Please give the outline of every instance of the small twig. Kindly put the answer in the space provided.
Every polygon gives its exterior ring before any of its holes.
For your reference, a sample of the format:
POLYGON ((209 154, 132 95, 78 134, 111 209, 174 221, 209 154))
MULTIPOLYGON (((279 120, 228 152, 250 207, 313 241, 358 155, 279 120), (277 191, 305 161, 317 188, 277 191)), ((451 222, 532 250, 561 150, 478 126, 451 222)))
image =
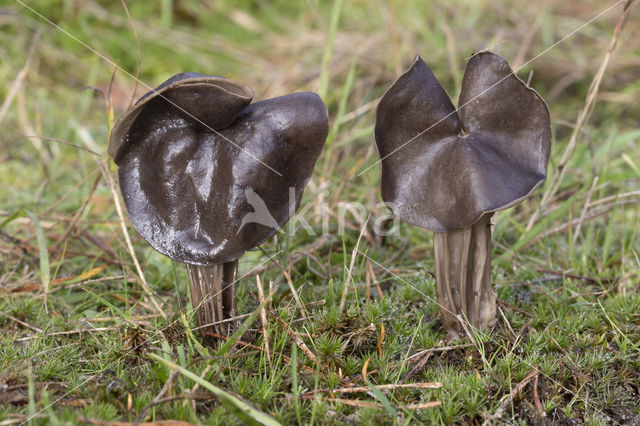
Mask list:
POLYGON ((411 404, 406 405, 397 407, 400 409, 414 410, 425 409, 441 406, 442 405, 442 401, 430 401, 430 402, 411 404))
POLYGON ((16 424, 22 425, 34 419, 49 418, 49 415, 44 413, 33 416, 29 414, 19 415, 19 417, 0 421, 0 426, 8 426, 16 424))
POLYGON ((320 364, 317 358, 300 337, 294 330, 290 328, 288 324, 270 307, 266 306, 266 308, 269 312, 280 324, 285 330, 289 336, 293 339, 296 344, 314 364, 320 364))
MULTIPOLYGON (((60 144, 70 146, 75 148, 89 153, 97 157, 103 157, 103 155, 92 150, 86 147, 69 142, 57 138, 34 135, 29 135, 25 134, 24 137, 27 138, 40 139, 38 140, 55 142, 60 144)), ((50 205, 45 211, 46 213, 51 207, 50 205)), ((83 180, 81 183, 82 184, 86 183, 83 180)), ((60 201, 59 198, 56 203, 60 201)))
POLYGON ((0 310, 0 315, 2 315, 7 318, 32 330, 38 333, 42 333, 44 331, 43 330, 39 328, 29 324, 19 319, 12 316, 1 311, 0 310))
POLYGON ((511 305, 499 299, 496 299, 496 300, 498 304, 517 312, 518 312, 530 318, 534 317, 533 316, 532 314, 521 309, 511 305))
POLYGON ((340 398, 323 398, 324 401, 338 403, 343 404, 348 406, 352 406, 362 408, 383 408, 385 407, 381 404, 369 401, 352 400, 348 399, 340 398))
POLYGON ((582 224, 584 223, 589 204, 591 200, 592 195, 598 181, 598 175, 593 180, 592 184, 587 194, 580 216, 576 229, 573 236, 572 244, 575 245, 577 241, 579 235, 581 231, 582 224))
POLYGON ((576 294, 574 294, 574 295, 560 300, 560 303, 562 303, 573 300, 579 298, 583 298, 587 296, 597 296, 596 299, 599 299, 610 292, 618 286, 614 286, 604 291, 589 292, 576 294))
MULTIPOLYGON (((381 326, 380 336, 377 343, 377 347, 378 353, 381 359, 382 359, 383 353, 383 345, 385 338, 385 329, 384 324, 382 321, 381 326)), ((375 331, 375 326, 374 329, 375 331)))
POLYGON ((367 270, 368 270, 371 276, 372 281, 380 298, 380 299, 384 299, 384 295, 380 286, 374 270, 372 264, 368 258, 367 257, 366 264, 367 270))
MULTIPOLYGON (((632 197, 640 197, 640 191, 630 191, 632 192, 621 193, 614 195, 598 199, 593 201, 589 203, 588 207, 591 208, 597 205, 609 203, 613 201, 614 203, 621 199, 624 199, 632 197)), ((640 200, 631 200, 632 203, 640 201, 640 200)))
POLYGON ((305 317, 307 314, 304 308, 304 306, 295 286, 294 286, 289 272, 285 269, 281 270, 292 293, 294 299, 297 305, 299 310, 302 317, 305 317))
POLYGON ((498 305, 498 311, 503 319, 503 320, 507 327, 510 332, 515 336, 516 334, 513 329, 511 325, 501 308, 498 305))
MULTIPOLYGON (((106 264, 105 266, 97 267, 79 275, 57 278, 50 283, 50 289, 49 293, 61 288, 61 287, 67 289, 72 288, 72 286, 60 286, 65 282, 77 279, 86 279, 99 273, 106 269, 106 264)), ((13 287, 8 287, 0 289, 0 295, 7 294, 12 294, 38 291, 41 287, 41 283, 28 283, 13 287)), ((84 281, 78 284, 108 279, 114 279, 111 277, 104 277, 106 278, 84 281)), ((32 296, 35 298, 44 296, 41 294, 32 296)))
MULTIPOLYGON (((148 315, 133 316, 128 318, 128 322, 134 323, 149 323, 145 320, 156 318, 160 316, 159 314, 146 314, 148 315)), ((81 320, 88 322, 111 322, 115 321, 117 322, 123 319, 120 317, 97 317, 95 318, 84 318, 81 320)))
MULTIPOLYGON (((361 408, 386 408, 381 404, 368 401, 354 400, 338 398, 323 398, 323 400, 330 402, 340 403, 345 405, 358 407, 361 408)), ((443 403, 440 401, 432 401, 430 402, 404 405, 396 407, 401 410, 403 409, 410 410, 426 409, 436 407, 441 405, 443 403)))
MULTIPOLYGON (((23 383, 4 387, 0 387, 0 392, 8 392, 21 389, 27 389, 30 385, 27 383, 23 383)), ((50 381, 48 382, 35 382, 32 384, 36 387, 53 386, 63 386, 67 384, 66 382, 60 382, 50 381)))
POLYGON ((256 282, 260 305, 263 306, 260 311, 261 320, 262 324, 262 328, 263 340, 266 354, 270 369, 272 368, 272 364, 269 345, 269 341, 267 329, 267 323, 266 309, 264 308, 265 302, 264 293, 259 275, 256 275, 256 282))
MULTIPOLYGON (((107 281, 120 280, 128 277, 125 275, 117 275, 113 276, 109 276, 100 278, 92 279, 87 280, 64 286, 58 285, 52 288, 51 293, 61 290, 68 290, 74 288, 81 287, 87 284, 107 281)), ((142 317, 153 318, 161 315, 154 314, 140 316, 142 317)), ((95 318, 90 321, 106 321, 106 318, 99 319, 95 318)), ((115 320, 121 320, 118 316, 115 320)), ((113 318, 108 320, 114 320, 113 318)), ((38 297, 37 295, 34 297, 38 297)))
POLYGON ((159 393, 155 396, 153 400, 143 408, 137 416, 134 423, 139 424, 143 421, 147 414, 153 406, 157 405, 159 402, 169 390, 172 386, 175 379, 178 375, 180 371, 172 371, 168 378, 165 382, 159 393))
POLYGON ((446 352, 454 350, 462 349, 467 348, 473 346, 473 344, 461 344, 461 345, 441 347, 436 347, 423 350, 414 354, 406 359, 404 363, 409 364, 416 362, 420 359, 420 357, 428 353, 437 352, 446 352), (418 358, 415 361, 414 358, 418 358))
MULTIPOLYGON (((309 399, 314 395, 318 393, 328 393, 332 394, 341 393, 351 393, 368 392, 372 389, 368 386, 360 386, 356 387, 330 388, 315 389, 311 390, 300 395, 300 398, 309 399)), ((413 383, 405 384, 401 383, 397 384, 390 384, 376 385, 372 386, 380 390, 385 390, 404 389, 408 388, 413 389, 435 389, 440 388, 444 385, 439 382, 422 382, 420 383, 413 383)))
POLYGON ((433 352, 427 352, 411 370, 402 378, 401 383, 405 382, 424 367, 430 358, 433 352))
POLYGON ((379 103, 381 98, 376 98, 346 114, 343 115, 339 121, 339 124, 344 124, 364 114, 370 110, 375 108, 379 103))
MULTIPOLYGON (((146 422, 136 423, 116 421, 108 421, 90 418, 80 415, 77 419, 79 423, 84 423, 92 425, 103 426, 196 426, 193 424, 185 421, 177 420, 159 420, 151 422, 146 422)), ((174 397, 171 399, 179 399, 174 397)))
MULTIPOLYGON (((80 235, 90 243, 97 247, 101 250, 108 254, 111 260, 104 260, 105 262, 113 264, 121 265, 122 261, 119 256, 98 237, 88 232, 84 229, 81 228, 78 230, 80 235)), ((66 253, 71 253, 68 249, 66 253)), ((101 259, 105 259, 104 257, 100 257, 101 259)), ((133 271, 132 273, 134 276, 135 274, 133 271)), ((125 267, 129 268, 128 266, 125 267)))
POLYGON ((538 390, 538 386, 539 376, 540 375, 536 374, 534 380, 534 403, 538 412, 538 414, 540 418, 544 417, 545 413, 542 406, 538 390))
POLYGON ((103 327, 101 328, 96 328, 76 330, 67 331, 55 332, 33 336, 28 336, 16 339, 15 342, 21 342, 31 340, 38 338, 43 338, 55 336, 64 336, 68 335, 88 333, 95 332, 114 331, 119 329, 119 327, 103 327))

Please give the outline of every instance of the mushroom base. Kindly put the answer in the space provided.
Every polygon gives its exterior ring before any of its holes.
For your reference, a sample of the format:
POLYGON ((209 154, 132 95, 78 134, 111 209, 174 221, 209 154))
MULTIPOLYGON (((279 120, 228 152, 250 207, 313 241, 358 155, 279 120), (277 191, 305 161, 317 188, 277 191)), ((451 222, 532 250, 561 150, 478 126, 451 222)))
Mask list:
POLYGON ((231 262, 209 266, 202 266, 186 264, 189 279, 192 303, 199 332, 205 344, 211 344, 217 339, 209 333, 214 333, 226 336, 231 331, 237 327, 235 283, 237 272, 237 260, 231 262))
POLYGON ((437 293, 437 297, 443 323, 450 335, 457 337, 464 332, 462 321, 477 329, 489 327, 495 323, 496 313, 496 297, 491 284, 491 212, 482 216, 476 223, 471 226, 446 232, 436 232, 434 236, 434 246, 437 293))

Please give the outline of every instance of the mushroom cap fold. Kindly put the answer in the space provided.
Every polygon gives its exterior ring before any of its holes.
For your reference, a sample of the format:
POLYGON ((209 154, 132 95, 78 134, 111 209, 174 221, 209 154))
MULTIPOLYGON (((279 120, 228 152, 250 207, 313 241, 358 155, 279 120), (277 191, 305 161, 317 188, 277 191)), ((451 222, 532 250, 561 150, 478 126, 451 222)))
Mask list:
POLYGON ((378 105, 374 134, 381 161, 381 187, 382 197, 394 214, 409 223, 438 232, 470 226, 486 213, 508 208, 524 199, 545 180, 552 139, 549 110, 543 98, 515 75, 504 58, 489 52, 479 52, 470 59, 464 74, 458 110, 455 109, 445 91, 419 55, 409 70, 399 77, 386 92, 378 105))
POLYGON ((108 152, 117 164, 121 156, 129 147, 130 142, 129 135, 136 130, 143 133, 150 131, 157 121, 165 121, 167 115, 184 117, 203 127, 218 130, 229 125, 241 111, 249 105, 254 97, 251 89, 235 81, 216 76, 212 76, 191 72, 186 72, 175 75, 157 87, 144 94, 116 123, 111 133, 108 152), (168 105, 174 106, 169 111, 168 105))
POLYGON ((251 90, 237 83, 220 77, 200 77, 167 81, 150 95, 141 99, 118 123, 113 130, 110 151, 119 167, 119 182, 131 222, 138 232, 158 251, 177 261, 199 265, 212 265, 235 260, 245 252, 272 237, 287 221, 299 206, 304 188, 309 179, 328 133, 328 116, 326 107, 317 94, 303 92, 266 100, 251 104, 251 90))

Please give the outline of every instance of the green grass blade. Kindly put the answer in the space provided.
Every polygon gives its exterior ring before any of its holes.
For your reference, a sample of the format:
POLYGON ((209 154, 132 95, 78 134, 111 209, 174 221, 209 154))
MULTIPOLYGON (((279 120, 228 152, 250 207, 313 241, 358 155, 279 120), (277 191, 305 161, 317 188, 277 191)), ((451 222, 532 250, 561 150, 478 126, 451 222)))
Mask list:
POLYGON ((388 398, 377 388, 373 385, 367 380, 366 383, 375 397, 384 407, 387 412, 391 415, 394 420, 394 424, 396 424, 397 414, 397 410, 393 406, 388 398))
POLYGON ((4 220, 0 223, 0 229, 2 228, 14 220, 25 216, 28 214, 23 210, 19 210, 9 216, 4 220))
POLYGON ((92 291, 86 288, 81 289, 102 304, 110 309, 117 314, 119 318, 123 318, 124 319, 130 317, 124 311, 103 297, 92 291))
POLYGON ((148 354, 151 358, 164 364, 188 378, 214 394, 222 404, 241 420, 244 424, 251 425, 281 425, 276 420, 267 414, 255 409, 238 397, 218 387, 207 381, 190 371, 178 365, 155 354, 148 354))
POLYGON ((33 373, 33 368, 30 360, 28 366, 28 408, 29 416, 28 421, 29 425, 34 424, 33 420, 37 414, 35 398, 35 387, 33 373))
POLYGON ((335 0, 332 8, 331 15, 330 25, 323 55, 320 77, 319 78, 319 85, 318 94, 323 100, 326 99, 328 87, 329 73, 329 64, 333 51, 333 46, 335 37, 342 8, 343 0, 335 0))
POLYGON ((161 0, 161 15, 160 19, 163 27, 167 28, 171 28, 173 23, 173 10, 174 4, 173 0, 161 0))
POLYGON ((298 379, 297 372, 297 347, 295 343, 291 343, 291 361, 290 359, 291 366, 291 371, 292 391, 294 399, 294 406, 299 426, 302 425, 301 408, 300 406, 299 395, 298 379))
POLYGON ((333 144, 339 132, 340 126, 340 122, 345 113, 347 103, 355 82, 355 78, 358 59, 358 55, 355 53, 346 80, 343 87, 342 93, 337 112, 334 118, 332 126, 326 141, 327 149, 330 153, 333 146, 333 144))
POLYGON ((636 175, 640 176, 640 166, 637 161, 633 160, 627 153, 623 153, 621 157, 624 162, 636 173, 636 175))
POLYGON ((180 319, 184 328, 186 334, 193 346, 200 355, 204 358, 210 356, 208 350, 198 341, 190 327, 185 314, 181 312, 180 319))

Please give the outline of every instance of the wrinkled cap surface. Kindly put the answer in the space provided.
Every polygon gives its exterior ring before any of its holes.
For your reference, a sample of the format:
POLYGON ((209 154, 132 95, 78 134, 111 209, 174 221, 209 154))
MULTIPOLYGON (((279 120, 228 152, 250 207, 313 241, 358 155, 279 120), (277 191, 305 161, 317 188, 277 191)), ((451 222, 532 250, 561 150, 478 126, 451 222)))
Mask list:
POLYGON ((297 93, 250 104, 252 97, 251 90, 234 81, 191 73, 184 73, 173 77, 140 99, 116 124, 112 132, 109 150, 119 168, 119 181, 130 219, 136 229, 156 250, 180 262, 201 265, 210 265, 231 261, 274 235, 296 210, 328 132, 327 110, 321 99, 314 93, 297 93))
POLYGON ((440 232, 472 225, 485 213, 508 208, 525 198, 545 180, 552 139, 549 110, 540 95, 530 88, 515 75, 504 58, 489 52, 481 52, 470 58, 465 72, 457 111, 443 88, 419 56, 414 63, 386 92, 378 105, 375 128, 375 138, 381 161, 381 194, 395 215, 412 224, 440 232))

